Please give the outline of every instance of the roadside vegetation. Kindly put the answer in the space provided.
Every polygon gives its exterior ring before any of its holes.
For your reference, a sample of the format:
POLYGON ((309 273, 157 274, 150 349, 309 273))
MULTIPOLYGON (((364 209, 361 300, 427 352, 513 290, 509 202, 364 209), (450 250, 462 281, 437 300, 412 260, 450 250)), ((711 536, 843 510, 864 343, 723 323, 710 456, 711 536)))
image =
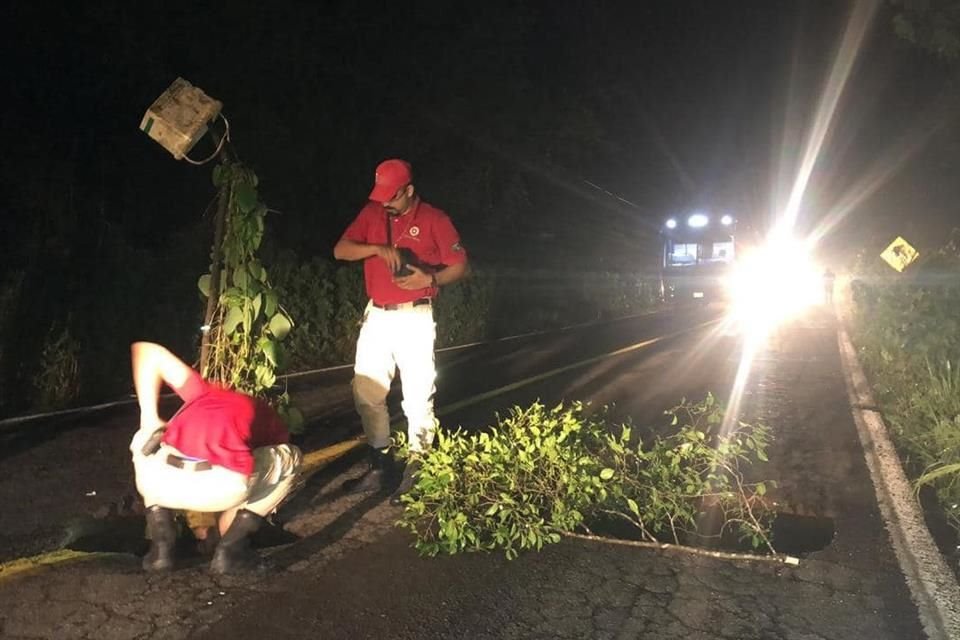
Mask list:
POLYGON ((854 311, 854 338, 859 355, 902 458, 907 473, 919 489, 927 484, 932 488, 949 525, 960 535, 960 232, 955 231, 952 239, 940 249, 921 251, 922 258, 899 275, 878 261, 861 262, 851 286, 854 311))
MULTIPOLYGON (((197 288, 197 274, 204 272, 204 245, 192 241, 184 251, 168 254, 131 253, 115 266, 127 276, 115 281, 111 272, 89 285, 110 292, 110 296, 93 296, 90 304, 30 315, 31 302, 41 290, 21 271, 0 282, 0 389, 0 416, 40 409, 55 409, 120 397, 130 391, 127 347, 133 339, 149 339, 169 345, 188 361, 197 357, 207 279, 197 288), (45 326, 45 318, 57 318, 62 310, 64 319, 45 326), (158 283, 156 273, 164 273, 164 280, 158 283)), ((319 257, 302 258, 290 251, 267 252, 260 259, 237 258, 245 264, 243 270, 231 269, 224 293, 229 294, 220 320, 229 329, 218 352, 256 353, 241 373, 251 386, 269 382, 274 374, 351 362, 364 304, 362 268, 319 257), (277 337, 284 334, 287 319, 293 323, 280 348, 277 337), (249 334, 254 342, 240 340, 249 334)), ((610 271, 578 272, 523 271, 485 266, 480 262, 472 278, 443 290, 435 309, 438 326, 437 347, 441 347, 641 312, 656 305, 656 278, 651 275, 610 271)), ((62 277, 71 280, 79 276, 66 272, 62 277)), ((63 298, 46 298, 48 304, 63 298)))
POLYGON ((697 403, 684 402, 667 412, 672 424, 668 434, 645 439, 628 424, 611 424, 606 409, 592 413, 578 401, 549 408, 537 403, 526 408, 516 407, 489 428, 478 433, 440 432, 433 449, 424 457, 416 486, 403 499, 406 507, 398 524, 414 534, 417 551, 427 556, 473 551, 502 551, 512 560, 523 550, 537 550, 569 533, 600 533, 649 542, 713 546, 730 537, 754 549, 774 553, 770 532, 774 513, 763 497, 771 483, 747 480, 746 470, 756 463, 765 461, 771 434, 767 427, 737 422, 727 432, 720 432, 725 409, 712 395, 697 403))
POLYGON ((284 341, 292 328, 293 323, 258 256, 264 232, 267 207, 259 200, 257 174, 237 161, 224 160, 213 169, 213 183, 219 190, 218 219, 214 242, 221 242, 211 250, 211 269, 199 278, 198 287, 208 306, 202 333, 200 367, 204 377, 250 395, 267 398, 276 408, 293 434, 302 431, 303 417, 298 408, 291 406, 287 392, 273 393, 272 389, 286 361, 284 341))

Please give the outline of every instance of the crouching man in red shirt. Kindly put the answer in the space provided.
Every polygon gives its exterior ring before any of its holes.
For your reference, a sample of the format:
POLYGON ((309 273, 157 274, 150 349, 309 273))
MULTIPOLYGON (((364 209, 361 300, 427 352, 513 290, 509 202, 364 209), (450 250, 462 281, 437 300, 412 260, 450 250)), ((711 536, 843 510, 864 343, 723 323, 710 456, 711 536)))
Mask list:
POLYGON ((221 537, 209 568, 215 573, 231 573, 258 568, 261 559, 251 547, 249 538, 290 492, 302 459, 298 448, 289 444, 289 435, 279 415, 263 401, 204 381, 199 374, 162 346, 140 341, 131 346, 133 377, 140 410, 140 428, 131 443, 137 488, 144 500, 151 547, 142 564, 149 571, 173 569, 176 537, 174 510, 220 513, 218 526, 221 537), (158 415, 159 392, 164 382, 185 402, 170 421, 165 423, 158 415))

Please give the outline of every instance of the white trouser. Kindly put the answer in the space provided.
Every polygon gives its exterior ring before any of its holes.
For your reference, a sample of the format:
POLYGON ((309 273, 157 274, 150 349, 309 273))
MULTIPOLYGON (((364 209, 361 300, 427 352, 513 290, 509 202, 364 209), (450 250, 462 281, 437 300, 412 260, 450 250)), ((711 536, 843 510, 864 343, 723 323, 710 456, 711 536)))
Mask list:
POLYGON ((141 450, 150 434, 138 431, 131 443, 137 488, 143 498, 145 507, 157 505, 167 508, 203 512, 223 512, 232 509, 245 509, 262 516, 272 513, 291 490, 300 465, 301 453, 297 447, 285 444, 259 448, 253 451, 255 466, 253 473, 249 476, 214 464, 210 469, 196 470, 194 464, 187 462, 183 468, 167 463, 168 455, 182 456, 181 452, 163 443, 155 454, 144 456, 141 450))
POLYGON ((368 304, 358 340, 353 385, 354 398, 369 446, 382 449, 390 445, 390 422, 386 398, 396 371, 400 372, 403 396, 402 407, 408 423, 408 442, 412 451, 422 451, 428 449, 432 443, 437 426, 433 408, 436 375, 434 353, 436 330, 431 305, 407 306, 393 310, 384 310, 368 304))

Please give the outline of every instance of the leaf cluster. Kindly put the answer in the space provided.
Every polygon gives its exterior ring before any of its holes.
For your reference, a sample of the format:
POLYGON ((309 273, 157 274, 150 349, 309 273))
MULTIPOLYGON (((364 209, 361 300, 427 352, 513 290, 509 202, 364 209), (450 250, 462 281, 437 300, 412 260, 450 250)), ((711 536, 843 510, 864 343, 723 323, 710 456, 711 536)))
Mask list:
POLYGON ((680 542, 683 535, 696 530, 699 517, 706 509, 721 506, 725 526, 735 526, 757 546, 773 549, 769 541, 769 513, 761 499, 768 484, 746 482, 739 467, 766 458, 769 430, 739 423, 727 434, 716 433, 724 411, 711 395, 700 404, 683 403, 671 411, 676 433, 648 444, 633 438, 629 424, 611 428, 606 409, 592 414, 579 402, 547 408, 538 402, 525 409, 516 406, 487 431, 469 434, 461 430, 448 434, 440 433, 432 450, 423 456, 416 485, 404 498, 405 510, 398 524, 415 535, 415 547, 424 555, 502 549, 509 559, 523 551, 559 541, 562 533, 590 529, 591 523, 612 516, 632 525, 643 539, 680 542))
POLYGON ((768 427, 737 421, 725 429, 725 407, 711 394, 699 403, 684 402, 668 411, 674 431, 665 437, 657 437, 647 446, 641 441, 631 445, 629 427, 622 427, 619 438, 607 435, 601 455, 614 482, 608 487, 605 500, 596 507, 604 513, 624 520, 637 529, 645 540, 675 543, 721 537, 731 527, 755 549, 762 547, 773 553, 769 535, 772 512, 763 498, 772 482, 748 481, 741 467, 767 461, 766 451, 771 440, 771 433, 768 427), (721 518, 719 531, 702 530, 701 523, 709 509, 719 510, 721 518))
MULTIPOLYGON (((257 189, 258 179, 252 170, 237 162, 223 162, 214 169, 213 182, 221 191, 221 197, 226 199, 226 214, 223 238, 221 246, 223 259, 218 292, 211 291, 211 272, 200 277, 198 287, 205 297, 217 296, 216 309, 207 334, 211 356, 204 373, 206 377, 253 396, 265 396, 275 383, 277 370, 285 365, 285 354, 282 343, 293 327, 292 319, 280 303, 278 295, 257 255, 263 236, 267 207, 260 201, 257 189)), ((292 432, 302 427, 302 414, 289 405, 289 396, 285 393, 274 400, 292 432)))

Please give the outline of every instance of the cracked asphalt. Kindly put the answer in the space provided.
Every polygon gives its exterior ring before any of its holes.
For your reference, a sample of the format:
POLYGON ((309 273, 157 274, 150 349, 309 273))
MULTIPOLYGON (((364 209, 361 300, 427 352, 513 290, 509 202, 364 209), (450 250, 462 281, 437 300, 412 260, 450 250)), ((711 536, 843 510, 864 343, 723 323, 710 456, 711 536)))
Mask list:
POLYGON ((417 556, 408 534, 392 526, 400 512, 378 496, 343 496, 338 490, 340 480, 360 470, 350 459, 316 474, 280 514, 285 529, 301 538, 296 542, 263 550, 278 568, 262 576, 213 577, 200 560, 169 575, 145 575, 133 553, 102 554, 21 574, 0 581, 0 637, 13 639, 42 638, 417 638, 525 639, 530 638, 666 639, 911 640, 925 637, 880 517, 846 396, 832 317, 820 313, 783 331, 758 357, 745 390, 743 417, 765 421, 777 430, 767 474, 780 482, 773 497, 795 513, 832 519, 834 537, 825 548, 798 552, 799 566, 705 557, 679 551, 658 551, 571 538, 508 562, 501 554, 474 554, 429 559, 417 556))

